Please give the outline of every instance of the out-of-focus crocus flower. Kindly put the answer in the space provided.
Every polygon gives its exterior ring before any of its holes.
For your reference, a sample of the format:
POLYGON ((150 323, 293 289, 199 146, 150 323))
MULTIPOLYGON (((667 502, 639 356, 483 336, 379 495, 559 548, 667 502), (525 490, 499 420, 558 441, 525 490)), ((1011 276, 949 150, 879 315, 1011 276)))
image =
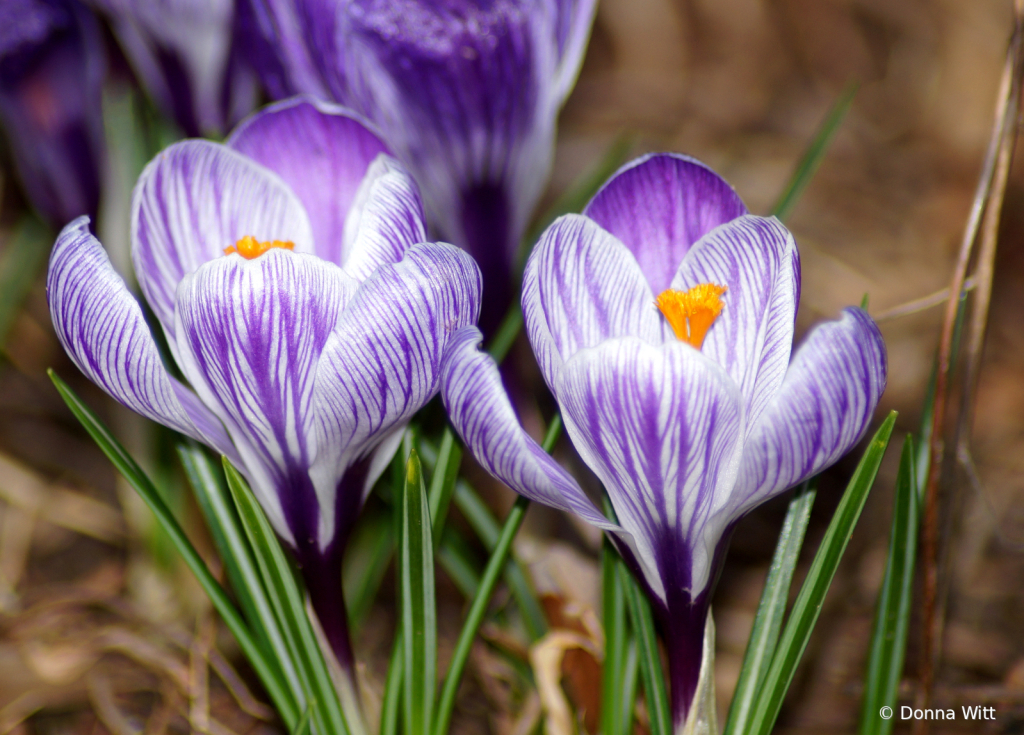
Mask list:
POLYGON ((108 17, 122 47, 143 87, 161 110, 177 122, 187 136, 221 135, 253 109, 257 101, 256 77, 242 58, 240 44, 245 41, 237 35, 236 0, 88 0, 108 17))
POLYGON ((98 21, 76 0, 5 0, 0 5, 0 115, 19 174, 31 203, 52 224, 59 226, 82 214, 95 216, 99 201, 104 153, 101 89, 107 66, 98 21))
POLYGON ((683 726, 700 677, 704 629, 711 596, 733 526, 752 508, 832 464, 859 440, 871 417, 887 380, 885 348, 876 325, 861 309, 847 309, 840 320, 816 326, 790 358, 799 290, 799 258, 792 235, 775 219, 749 215, 741 200, 721 178, 697 161, 677 155, 652 155, 625 166, 598 193, 582 215, 563 216, 545 232, 527 265, 522 302, 530 341, 577 451, 602 482, 617 514, 618 526, 604 519, 573 479, 526 435, 517 422, 493 361, 476 349, 480 336, 472 326, 459 332, 443 366, 442 394, 456 428, 480 461, 493 474, 527 497, 574 513, 608 531, 648 591, 661 620, 670 666, 675 727, 683 726))
POLYGON ((247 0, 245 26, 251 30, 253 61, 272 96, 302 93, 324 96, 352 107, 376 122, 389 145, 420 185, 429 221, 438 235, 470 251, 483 271, 485 301, 481 323, 486 333, 499 322, 512 297, 513 264, 518 245, 546 183, 552 162, 557 113, 576 81, 594 14, 595 0, 247 0))
POLYGON ((135 188, 132 217, 133 260, 138 282, 191 389, 167 373, 140 307, 81 218, 61 232, 51 258, 47 288, 53 322, 62 344, 83 372, 122 404, 153 420, 203 442, 230 458, 247 478, 277 532, 297 555, 314 608, 340 663, 351 673, 352 660, 340 580, 342 555, 352 525, 371 486, 394 453, 407 420, 438 391, 441 356, 454 332, 478 318, 481 286, 479 272, 469 256, 454 246, 427 242, 422 207, 414 182, 360 120, 337 108, 298 100, 270 107, 245 121, 223 145, 193 139, 170 146, 148 165, 135 188))

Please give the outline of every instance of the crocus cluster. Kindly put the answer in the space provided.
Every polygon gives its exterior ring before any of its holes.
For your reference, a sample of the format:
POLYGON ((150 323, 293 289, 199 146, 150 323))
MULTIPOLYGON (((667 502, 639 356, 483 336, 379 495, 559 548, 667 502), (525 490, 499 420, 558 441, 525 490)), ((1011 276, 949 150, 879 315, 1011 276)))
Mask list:
MULTIPOLYGON (((594 12, 594 0, 252 0, 230 2, 95 0, 109 15, 141 78, 191 132, 223 129, 252 99, 244 76, 234 77, 233 32, 244 34, 267 89, 275 96, 303 93, 246 119, 223 144, 191 139, 165 149, 143 172, 132 199, 132 248, 136 277, 185 383, 167 371, 140 307, 81 216, 60 232, 50 263, 47 294, 58 337, 81 370, 121 403, 224 454, 243 472, 277 532, 296 555, 321 625, 344 669, 353 665, 340 583, 341 555, 361 506, 415 413, 439 390, 454 426, 481 465, 520 494, 576 515, 606 531, 653 601, 667 649, 676 727, 684 726, 699 683, 706 618, 732 529, 749 510, 834 463, 862 437, 886 383, 886 354, 877 326, 858 308, 816 328, 792 351, 800 284, 799 257, 793 237, 777 219, 751 215, 731 187, 705 165, 681 155, 659 154, 638 159, 617 172, 579 215, 565 215, 544 231, 526 266, 521 302, 530 343, 576 450, 607 491, 616 519, 606 519, 580 487, 520 426, 496 365, 478 346, 510 300, 511 261, 551 166, 556 113, 574 83, 594 12), (433 242, 427 226, 456 245, 433 242)), ((72 0, 11 0, 40 11, 14 32, 0 27, 0 113, 12 95, 32 101, 40 84, 95 34, 72 0), (17 51, 36 38, 55 40, 26 56, 17 51)))
POLYGON ((544 378, 557 401, 570 437, 581 457, 602 482, 619 521, 607 521, 568 474, 520 428, 493 361, 477 349, 481 334, 471 325, 458 332, 445 359, 441 390, 452 421, 473 453, 491 473, 528 498, 572 512, 609 532, 656 606, 669 658, 675 726, 682 727, 698 684, 706 616, 732 528, 752 508, 832 464, 858 441, 868 424, 886 382, 886 353, 877 327, 861 309, 847 309, 840 320, 817 326, 791 356, 799 287, 799 258, 792 235, 775 219, 750 215, 734 191, 710 169, 682 155, 653 155, 626 165, 600 190, 581 215, 562 216, 543 235, 527 265, 522 300, 528 334, 544 378))
POLYGON ((495 327, 511 301, 512 270, 518 245, 548 178, 553 152, 557 113, 573 86, 582 60, 595 8, 593 0, 247 0, 241 6, 248 37, 253 40, 251 57, 272 97, 303 93, 348 104, 372 120, 422 189, 428 219, 438 236, 468 250, 482 269, 486 296, 482 324, 487 333, 495 327))
POLYGON ((167 148, 144 171, 135 189, 132 213, 132 251, 136 277, 187 385, 167 372, 141 309, 81 217, 60 233, 51 258, 47 287, 53 322, 60 340, 80 369, 118 401, 143 415, 206 444, 228 457, 245 475, 279 535, 294 550, 325 633, 343 667, 353 666, 340 583, 342 555, 349 532, 369 489, 392 456, 410 417, 437 392, 442 356, 454 331, 477 321, 481 289, 479 272, 469 256, 453 246, 427 242, 420 198, 413 181, 361 121, 343 110, 299 100, 268 108, 238 127, 224 145, 194 139, 167 148))
POLYGON ((0 118, 20 177, 31 204, 52 224, 61 226, 79 215, 95 215, 99 204, 104 147, 101 94, 106 64, 99 23, 78 0, 5 0, 0 5, 0 118))

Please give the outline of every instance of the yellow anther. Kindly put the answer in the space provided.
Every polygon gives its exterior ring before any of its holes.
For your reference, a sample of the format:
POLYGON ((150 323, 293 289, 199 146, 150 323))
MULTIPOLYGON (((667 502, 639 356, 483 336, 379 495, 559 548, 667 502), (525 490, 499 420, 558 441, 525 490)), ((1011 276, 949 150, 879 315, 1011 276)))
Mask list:
POLYGON ((254 237, 250 235, 246 235, 237 241, 235 245, 224 248, 224 255, 236 253, 247 259, 253 259, 263 254, 272 248, 281 248, 289 250, 294 250, 294 243, 290 241, 285 241, 277 240, 260 242, 254 237))
POLYGON ((728 287, 706 282, 686 291, 668 290, 662 292, 657 299, 657 306, 671 326, 678 339, 700 349, 708 331, 723 309, 724 304, 720 297, 728 287))

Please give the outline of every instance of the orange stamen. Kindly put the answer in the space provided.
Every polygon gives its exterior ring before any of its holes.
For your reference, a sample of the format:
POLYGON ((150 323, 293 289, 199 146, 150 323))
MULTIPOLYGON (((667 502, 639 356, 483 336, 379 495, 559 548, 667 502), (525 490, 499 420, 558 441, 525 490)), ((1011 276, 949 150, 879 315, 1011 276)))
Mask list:
POLYGON ((662 292, 657 299, 657 306, 671 326, 678 339, 700 349, 708 331, 723 309, 724 304, 720 297, 728 287, 706 282, 686 291, 668 290, 662 292))
POLYGON ((236 253, 247 259, 253 259, 265 253, 272 248, 282 248, 288 250, 294 250, 294 243, 290 241, 285 241, 277 240, 260 242, 254 237, 250 235, 246 235, 237 241, 235 245, 224 248, 224 255, 236 253))

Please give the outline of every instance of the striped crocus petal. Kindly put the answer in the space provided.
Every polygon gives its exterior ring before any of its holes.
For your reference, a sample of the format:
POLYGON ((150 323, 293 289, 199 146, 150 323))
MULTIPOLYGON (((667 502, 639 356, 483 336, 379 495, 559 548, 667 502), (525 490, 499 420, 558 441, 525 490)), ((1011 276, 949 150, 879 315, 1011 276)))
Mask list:
POLYGON ((558 377, 563 364, 580 350, 595 346, 607 339, 625 336, 635 336, 656 345, 664 340, 664 331, 653 295, 635 259, 619 240, 587 218, 579 215, 567 215, 560 218, 545 231, 530 258, 525 270, 522 302, 525 321, 532 346, 548 385, 557 392, 558 377))
POLYGON ((387 153, 386 145, 353 113, 338 106, 308 98, 296 98, 273 105, 255 114, 239 125, 227 141, 227 145, 278 174, 302 202, 311 222, 316 255, 335 264, 341 265, 346 219, 370 165, 381 153, 387 153))
MULTIPOLYGON (((337 504, 358 508, 363 499, 335 498, 338 482, 348 468, 390 437, 388 452, 394 452, 396 431, 437 392, 442 357, 455 330, 475 322, 479 313, 481 288, 479 272, 471 258, 459 249, 445 244, 424 243, 413 247, 399 263, 382 267, 361 284, 324 349, 316 375, 315 398, 319 452, 311 471, 322 506, 331 507, 337 504)), ((367 493, 387 458, 373 462, 363 486, 350 491, 367 493)), ((325 517, 319 536, 322 547, 333 538, 333 519, 325 517)))
POLYGON ((678 154, 649 154, 625 165, 599 191, 583 212, 620 240, 634 254, 655 295, 669 288, 678 267, 691 246, 716 227, 747 213, 747 209, 733 189, 711 169, 694 159, 678 154))
POLYGON ((868 315, 860 309, 848 308, 839 320, 822 324, 813 329, 795 354, 780 388, 749 434, 745 445, 739 480, 729 502, 736 517, 764 501, 828 467, 853 447, 863 434, 885 387, 887 374, 885 346, 878 328, 868 315))
POLYGON ((412 245, 427 241, 426 222, 418 188, 403 167, 396 160, 382 154, 371 164, 355 197, 345 225, 343 249, 341 262, 348 275, 362 282, 380 267, 400 261, 412 245))
POLYGON ((591 524, 608 532, 625 559, 642 574, 656 594, 664 593, 650 554, 643 553, 642 543, 619 525, 608 520, 596 507, 568 472, 558 465, 521 427, 502 382, 497 366, 492 358, 478 349, 483 338, 476 326, 467 326, 456 333, 444 357, 441 380, 441 394, 451 422, 468 448, 488 472, 525 497, 548 506, 572 513, 591 524))
POLYGON ((317 451, 313 393, 318 360, 355 286, 339 268, 316 257, 275 248, 250 261, 235 253, 208 263, 184 278, 179 286, 176 315, 179 362, 186 376, 201 398, 223 421, 240 452, 245 472, 276 530, 295 547, 314 537, 322 516, 308 471, 317 451))
POLYGON ((717 539, 705 533, 707 524, 721 524, 714 516, 716 497, 734 484, 739 461, 743 418, 742 400, 736 385, 718 365, 687 344, 671 341, 656 347, 632 337, 609 340, 594 348, 581 351, 566 363, 556 392, 568 432, 585 463, 600 477, 609 495, 621 525, 632 534, 665 588, 661 601, 671 613, 673 599, 685 593, 688 599, 696 597, 708 584, 717 539))
POLYGON ((724 308, 703 342, 702 352, 721 366, 739 386, 744 397, 746 425, 748 432, 778 389, 789 365, 799 293, 799 256, 793 236, 777 219, 746 215, 720 226, 696 243, 682 261, 671 288, 684 291, 703 282, 727 286, 723 296, 724 308))
MULTIPOLYGON (((329 99, 331 95, 324 82, 321 69, 329 60, 323 50, 310 44, 307 30, 310 25, 322 29, 317 37, 326 40, 334 34, 335 13, 311 13, 295 0, 239 0, 237 7, 241 37, 246 39, 245 57, 257 73, 268 94, 275 100, 299 94, 309 94, 321 99, 329 99)), ((314 7, 333 4, 333 0, 316 0, 314 7)), ((328 45, 333 50, 334 43, 328 45)))
POLYGON ((172 145, 156 157, 144 170, 135 188, 132 209, 132 254, 136 275, 146 299, 164 328, 173 349, 177 343, 174 331, 175 296, 180 281, 205 263, 223 256, 225 249, 248 234, 260 241, 282 240, 294 242, 296 252, 312 252, 314 245, 310 221, 299 199, 276 174, 228 147, 203 140, 189 140, 172 145))
POLYGON ((207 444, 237 461, 238 455, 218 419, 184 386, 168 374, 139 305, 113 267, 100 243, 89 231, 87 217, 80 217, 63 228, 51 254, 47 283, 47 292, 52 320, 61 343, 83 373, 126 407, 150 419, 207 444))

